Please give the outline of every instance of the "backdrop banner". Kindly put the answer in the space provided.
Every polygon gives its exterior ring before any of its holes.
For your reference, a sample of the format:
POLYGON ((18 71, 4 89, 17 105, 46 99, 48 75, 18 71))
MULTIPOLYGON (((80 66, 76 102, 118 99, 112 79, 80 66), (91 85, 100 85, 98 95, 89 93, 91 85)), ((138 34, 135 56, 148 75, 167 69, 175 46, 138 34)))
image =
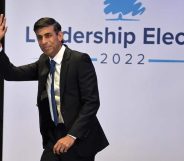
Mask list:
MULTIPOLYGON (((72 0, 63 1, 59 0, 33 0, 29 1, 21 0, 6 0, 6 13, 8 29, 6 36, 5 50, 13 63, 18 66, 33 62, 37 60, 42 52, 37 43, 36 37, 33 31, 33 25, 40 17, 52 17, 61 23, 64 34, 65 43, 71 48, 89 54, 96 69, 98 80, 101 104, 98 114, 99 119, 110 142, 110 146, 98 154, 96 158, 97 161, 184 161, 184 150, 184 76, 183 72, 184 68, 184 0, 178 0, 173 1, 163 0, 95 0, 91 1, 81 0, 80 1, 72 0)), ((43 149, 39 129, 38 110, 36 104, 37 86, 37 82, 9 82, 5 81, 4 117, 3 152, 3 161, 39 161, 43 149)))

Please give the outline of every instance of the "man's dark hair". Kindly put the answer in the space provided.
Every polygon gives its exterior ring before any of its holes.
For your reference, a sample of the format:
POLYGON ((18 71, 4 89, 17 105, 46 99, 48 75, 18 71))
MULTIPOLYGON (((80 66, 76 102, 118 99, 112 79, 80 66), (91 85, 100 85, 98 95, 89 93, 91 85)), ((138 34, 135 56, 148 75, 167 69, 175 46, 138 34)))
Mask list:
POLYGON ((57 34, 60 30, 61 32, 61 26, 55 19, 47 17, 43 17, 45 18, 40 18, 39 20, 35 22, 34 27, 34 32, 35 32, 39 29, 44 28, 42 27, 54 26, 54 30, 57 34))

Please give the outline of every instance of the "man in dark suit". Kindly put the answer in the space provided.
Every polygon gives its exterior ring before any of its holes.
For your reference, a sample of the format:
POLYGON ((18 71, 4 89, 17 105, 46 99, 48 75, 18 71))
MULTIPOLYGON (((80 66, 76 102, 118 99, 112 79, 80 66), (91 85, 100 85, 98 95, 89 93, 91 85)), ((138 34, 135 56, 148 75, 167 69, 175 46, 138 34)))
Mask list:
MULTIPOLYGON (((63 35, 60 24, 52 18, 45 17, 38 20, 34 25, 34 30, 36 34, 39 46, 43 52, 37 61, 33 63, 17 67, 12 64, 0 45, 0 74, 5 80, 14 81, 25 81, 38 80, 38 87, 37 104, 39 111, 40 130, 43 140, 43 146, 44 150, 40 161, 94 161, 96 153, 102 150, 109 144, 101 127, 96 115, 100 105, 96 74, 95 70, 90 58, 87 54, 72 50, 62 43, 63 39, 63 35)), ((0 41, 3 38, 7 30, 6 23, 6 19, 2 14, 0 17, 0 41)))

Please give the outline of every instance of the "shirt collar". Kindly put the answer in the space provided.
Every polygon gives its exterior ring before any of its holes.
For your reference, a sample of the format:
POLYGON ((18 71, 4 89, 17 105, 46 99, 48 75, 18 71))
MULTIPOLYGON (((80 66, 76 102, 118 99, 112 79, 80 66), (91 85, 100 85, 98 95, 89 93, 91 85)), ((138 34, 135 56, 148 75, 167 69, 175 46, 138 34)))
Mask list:
MULTIPOLYGON (((61 49, 59 51, 55 56, 53 59, 56 63, 56 64, 60 65, 62 61, 64 53, 66 47, 63 45, 62 45, 61 49)), ((50 60, 51 60, 51 59, 50 58, 50 60)))

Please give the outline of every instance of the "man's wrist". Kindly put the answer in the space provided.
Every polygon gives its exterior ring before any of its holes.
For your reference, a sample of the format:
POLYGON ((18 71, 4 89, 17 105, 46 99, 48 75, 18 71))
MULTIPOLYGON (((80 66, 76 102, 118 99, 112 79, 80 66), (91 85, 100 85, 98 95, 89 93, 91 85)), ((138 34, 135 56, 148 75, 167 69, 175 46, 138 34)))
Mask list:
POLYGON ((75 140, 76 140, 76 137, 72 135, 68 134, 67 135, 71 137, 75 140))
POLYGON ((3 50, 2 45, 0 45, 0 52, 3 50))

